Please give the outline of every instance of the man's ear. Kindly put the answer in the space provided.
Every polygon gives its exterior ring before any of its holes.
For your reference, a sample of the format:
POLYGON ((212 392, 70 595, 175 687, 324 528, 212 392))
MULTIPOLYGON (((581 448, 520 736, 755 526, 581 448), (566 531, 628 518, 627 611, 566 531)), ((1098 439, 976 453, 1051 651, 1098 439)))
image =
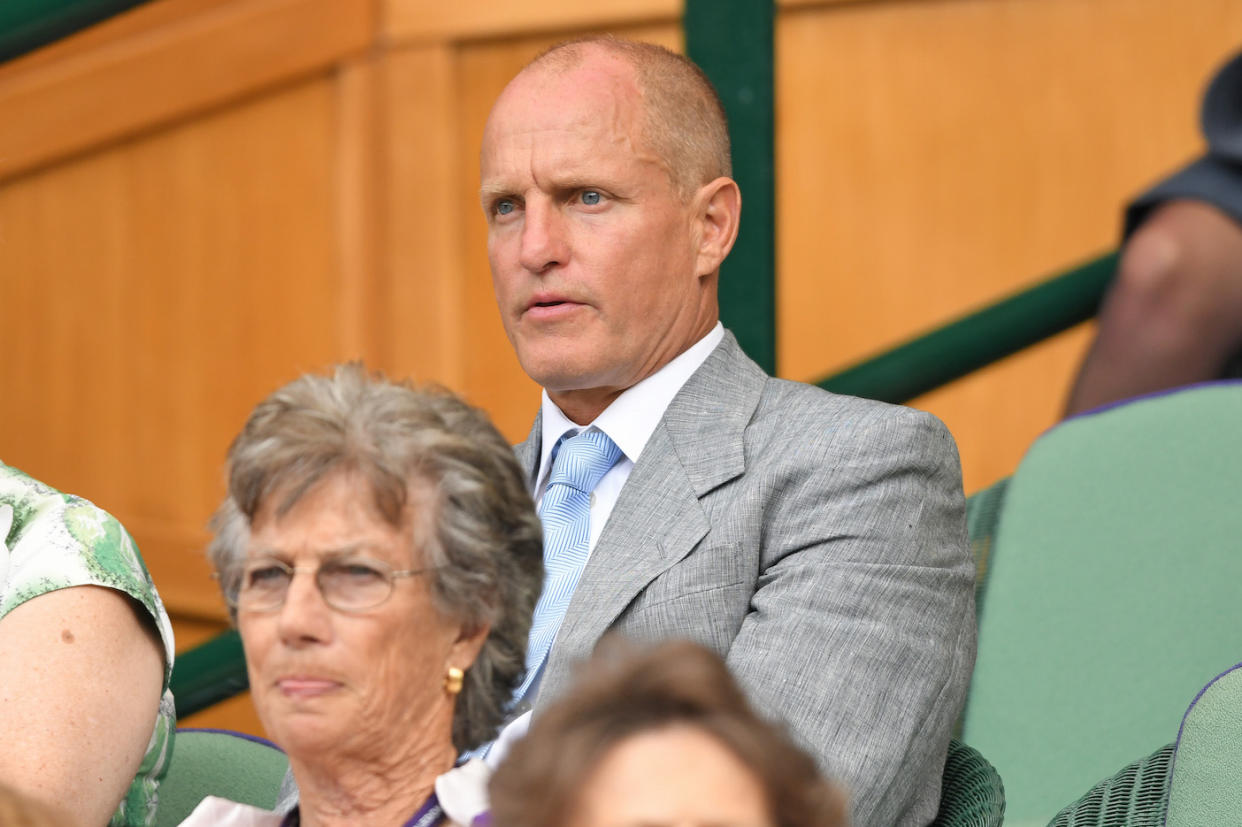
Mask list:
POLYGON ((699 278, 717 272, 736 240, 740 221, 741 199, 739 187, 732 178, 720 177, 700 188, 693 201, 696 209, 694 219, 698 228, 696 274, 699 278))

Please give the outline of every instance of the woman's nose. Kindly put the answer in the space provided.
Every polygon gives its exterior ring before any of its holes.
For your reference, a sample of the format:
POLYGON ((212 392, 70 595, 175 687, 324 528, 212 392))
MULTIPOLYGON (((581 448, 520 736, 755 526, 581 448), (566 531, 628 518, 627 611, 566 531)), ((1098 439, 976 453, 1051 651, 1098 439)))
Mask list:
POLYGON ((331 609, 324 599, 316 582, 314 570, 295 569, 287 588, 284 601, 278 611, 277 619, 282 640, 289 645, 298 645, 316 641, 325 642, 331 638, 331 609))

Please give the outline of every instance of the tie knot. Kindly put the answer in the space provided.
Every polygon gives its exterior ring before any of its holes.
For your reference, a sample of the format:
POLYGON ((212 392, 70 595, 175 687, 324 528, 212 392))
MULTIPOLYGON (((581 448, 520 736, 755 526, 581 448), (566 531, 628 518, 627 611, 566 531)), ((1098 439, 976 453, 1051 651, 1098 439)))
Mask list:
POLYGON ((570 438, 563 438, 555 457, 547 486, 559 484, 567 485, 585 493, 591 492, 606 473, 616 464, 622 453, 619 447, 602 431, 594 430, 580 433, 570 438))

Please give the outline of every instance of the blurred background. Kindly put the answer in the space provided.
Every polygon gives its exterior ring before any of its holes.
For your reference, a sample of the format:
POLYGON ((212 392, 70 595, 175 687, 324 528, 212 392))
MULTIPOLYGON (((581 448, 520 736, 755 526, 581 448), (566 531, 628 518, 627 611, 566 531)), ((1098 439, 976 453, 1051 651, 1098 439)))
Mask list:
MULTIPOLYGON (((445 384, 487 410, 513 442, 525 437, 539 399, 508 348, 491 295, 483 217, 477 201, 479 139, 491 102, 510 77, 542 47, 575 34, 602 31, 684 48, 680 0, 153 0, 0 65, 0 459, 113 512, 133 532, 173 618, 181 650, 227 628, 226 617, 203 557, 206 521, 223 493, 222 465, 229 441, 259 398, 300 373, 354 357, 392 375, 445 384)), ((1242 41, 1242 4, 1230 0, 778 0, 775 25, 776 368, 779 375, 810 382, 926 329, 1116 246, 1124 201, 1202 149, 1196 122, 1202 88, 1214 70, 1242 41)), ((1084 325, 913 402, 945 419, 960 444, 968 494, 1012 472, 1030 441, 1055 422, 1091 331, 1084 325)), ((183 722, 261 732, 244 695, 183 722)))

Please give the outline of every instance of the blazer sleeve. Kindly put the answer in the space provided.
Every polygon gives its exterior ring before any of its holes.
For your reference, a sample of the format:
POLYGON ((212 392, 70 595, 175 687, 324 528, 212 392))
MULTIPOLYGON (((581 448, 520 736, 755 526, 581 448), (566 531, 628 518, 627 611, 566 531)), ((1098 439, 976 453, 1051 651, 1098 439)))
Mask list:
POLYGON ((963 702, 975 655, 974 569, 967 543, 960 466, 955 443, 939 419, 914 410, 849 400, 861 410, 826 424, 812 416, 790 416, 758 445, 748 446, 747 473, 763 475, 764 504, 759 576, 749 609, 728 654, 729 665, 761 710, 784 718, 792 732, 817 756, 823 768, 848 790, 854 827, 928 824, 936 814, 947 743, 963 702))

